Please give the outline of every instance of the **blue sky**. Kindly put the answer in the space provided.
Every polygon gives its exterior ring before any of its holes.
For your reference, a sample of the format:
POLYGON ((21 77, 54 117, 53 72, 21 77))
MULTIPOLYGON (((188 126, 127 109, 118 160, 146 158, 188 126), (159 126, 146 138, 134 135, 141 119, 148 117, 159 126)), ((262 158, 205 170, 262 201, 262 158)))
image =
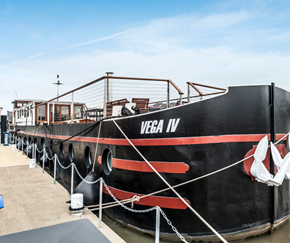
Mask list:
POLYGON ((273 82, 278 86, 290 91, 290 1, 243 0, 223 1, 175 0, 135 1, 131 0, 125 1, 66 1, 0 0, 0 78, 1 82, 0 97, 0 106, 11 111, 11 103, 16 97, 21 98, 49 99, 56 96, 56 86, 52 84, 56 79, 56 74, 65 85, 61 86, 60 94, 104 75, 108 71, 112 71, 119 76, 166 78, 172 79, 185 93, 186 89, 185 82, 190 81, 223 87, 231 85, 266 84, 273 82))

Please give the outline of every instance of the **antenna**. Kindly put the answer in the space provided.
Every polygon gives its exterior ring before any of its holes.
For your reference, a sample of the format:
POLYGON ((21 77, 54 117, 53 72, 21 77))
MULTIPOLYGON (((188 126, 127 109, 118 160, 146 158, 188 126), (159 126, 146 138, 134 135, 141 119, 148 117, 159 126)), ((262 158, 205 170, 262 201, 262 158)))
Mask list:
MULTIPOLYGON (((59 85, 63 85, 63 83, 61 83, 59 79, 59 75, 57 75, 57 83, 52 83, 57 85, 57 98, 59 95, 59 85)), ((58 102, 58 97, 57 100, 58 102)))
POLYGON ((16 97, 18 101, 18 96, 16 90, 15 92, 16 96, 16 97))

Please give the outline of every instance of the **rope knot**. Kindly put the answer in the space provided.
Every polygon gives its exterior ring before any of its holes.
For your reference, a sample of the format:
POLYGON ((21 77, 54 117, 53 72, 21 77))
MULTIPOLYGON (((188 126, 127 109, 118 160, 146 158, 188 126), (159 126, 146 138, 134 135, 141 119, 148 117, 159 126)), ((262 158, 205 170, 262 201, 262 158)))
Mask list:
POLYGON ((140 198, 140 196, 134 195, 131 202, 131 208, 133 208, 134 202, 134 201, 139 202, 140 198))

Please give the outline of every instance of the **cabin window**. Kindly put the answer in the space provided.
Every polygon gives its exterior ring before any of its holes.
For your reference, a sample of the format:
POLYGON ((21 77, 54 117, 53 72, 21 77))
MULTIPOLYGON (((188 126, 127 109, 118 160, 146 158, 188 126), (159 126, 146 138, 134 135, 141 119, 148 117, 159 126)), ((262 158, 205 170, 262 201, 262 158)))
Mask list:
POLYGON ((89 146, 86 146, 85 151, 85 164, 88 169, 91 165, 92 161, 92 155, 91 150, 89 146))
POLYGON ((79 106, 75 106, 75 118, 78 119, 82 117, 81 114, 81 107, 79 106))
POLYGON ((64 122, 64 120, 68 120, 69 118, 69 107, 67 106, 61 106, 61 118, 64 122))
POLYGON ((45 119, 45 105, 42 105, 37 108, 38 121, 44 121, 45 119))
POLYGON ((21 116, 25 115, 24 114, 23 110, 21 110, 21 116))
POLYGON ((20 117, 20 113, 21 112, 17 111, 17 116, 18 120, 20 117))

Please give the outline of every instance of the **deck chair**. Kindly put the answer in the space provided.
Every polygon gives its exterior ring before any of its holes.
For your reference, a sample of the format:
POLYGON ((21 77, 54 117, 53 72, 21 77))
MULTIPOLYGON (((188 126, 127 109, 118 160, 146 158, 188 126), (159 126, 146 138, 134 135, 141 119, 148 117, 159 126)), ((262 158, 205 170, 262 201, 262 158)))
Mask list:
POLYGON ((139 108, 141 113, 144 113, 149 112, 149 98, 132 98, 132 103, 136 103, 136 107, 138 107, 139 108))

